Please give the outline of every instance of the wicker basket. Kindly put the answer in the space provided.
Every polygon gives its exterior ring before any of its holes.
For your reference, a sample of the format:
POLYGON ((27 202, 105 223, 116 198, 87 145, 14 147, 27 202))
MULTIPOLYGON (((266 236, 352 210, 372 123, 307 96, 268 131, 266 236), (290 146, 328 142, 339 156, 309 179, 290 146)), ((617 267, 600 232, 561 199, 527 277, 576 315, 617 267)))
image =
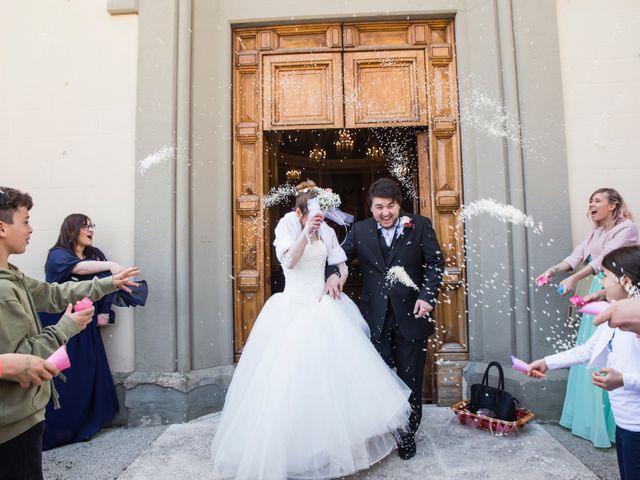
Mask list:
POLYGON ((516 409, 517 421, 505 421, 473 413, 468 410, 468 401, 461 401, 451 406, 461 424, 491 432, 496 435, 507 435, 515 433, 536 416, 528 409, 520 408, 516 409))

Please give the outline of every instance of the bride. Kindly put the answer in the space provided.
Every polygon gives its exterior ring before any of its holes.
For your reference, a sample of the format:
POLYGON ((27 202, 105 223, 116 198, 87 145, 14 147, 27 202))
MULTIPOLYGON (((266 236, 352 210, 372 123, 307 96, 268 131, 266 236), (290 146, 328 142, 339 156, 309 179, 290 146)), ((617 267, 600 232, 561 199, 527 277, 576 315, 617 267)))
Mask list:
POLYGON ((369 330, 356 305, 343 294, 337 301, 325 294, 325 265, 339 265, 344 283, 347 275, 346 255, 339 245, 334 231, 324 222, 322 213, 309 215, 308 203, 319 192, 312 181, 297 185, 296 209, 283 217, 277 225, 274 245, 285 274, 284 292, 274 294, 265 304, 251 331, 227 394, 219 426, 211 448, 214 474, 219 478, 258 479, 318 479, 341 477, 369 467, 389 454, 396 447, 396 437, 408 424, 410 391, 386 364, 369 341, 369 330))

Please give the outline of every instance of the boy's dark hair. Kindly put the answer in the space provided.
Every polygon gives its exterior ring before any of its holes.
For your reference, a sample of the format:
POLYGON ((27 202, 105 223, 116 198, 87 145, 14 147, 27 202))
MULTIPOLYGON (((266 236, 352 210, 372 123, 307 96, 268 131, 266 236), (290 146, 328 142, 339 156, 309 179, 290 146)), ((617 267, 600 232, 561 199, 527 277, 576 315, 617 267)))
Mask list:
MULTIPOLYGON (((67 216, 64 220, 61 226, 59 236, 55 245, 51 248, 62 248, 75 255, 75 247, 80 231, 84 225, 88 225, 91 221, 87 215, 75 213, 67 216)), ((95 248, 91 246, 86 246, 83 253, 85 258, 95 260, 101 260, 100 256, 95 248)))
POLYGON ((640 284, 640 245, 635 245, 615 249, 608 253, 603 259, 601 265, 619 277, 623 275, 627 276, 635 286, 640 284))
POLYGON ((28 194, 12 188, 6 187, 0 187, 0 221, 9 224, 13 224, 13 216, 16 210, 20 207, 24 207, 29 211, 33 206, 33 202, 31 196, 28 194))
POLYGON ((401 204, 403 199, 402 192, 400 188, 396 182, 389 178, 380 178, 371 185, 368 192, 368 202, 370 207, 374 197, 394 200, 396 203, 401 204))

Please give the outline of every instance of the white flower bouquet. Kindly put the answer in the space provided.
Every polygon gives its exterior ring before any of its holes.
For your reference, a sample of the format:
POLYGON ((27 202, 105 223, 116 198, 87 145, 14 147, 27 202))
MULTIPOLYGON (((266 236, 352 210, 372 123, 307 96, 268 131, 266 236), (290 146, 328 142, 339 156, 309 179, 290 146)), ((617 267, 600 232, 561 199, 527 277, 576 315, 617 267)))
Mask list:
POLYGON ((316 198, 318 199, 319 205, 323 213, 325 213, 330 210, 338 208, 341 204, 341 200, 339 194, 335 193, 329 188, 325 189, 317 187, 313 189, 316 194, 316 198))

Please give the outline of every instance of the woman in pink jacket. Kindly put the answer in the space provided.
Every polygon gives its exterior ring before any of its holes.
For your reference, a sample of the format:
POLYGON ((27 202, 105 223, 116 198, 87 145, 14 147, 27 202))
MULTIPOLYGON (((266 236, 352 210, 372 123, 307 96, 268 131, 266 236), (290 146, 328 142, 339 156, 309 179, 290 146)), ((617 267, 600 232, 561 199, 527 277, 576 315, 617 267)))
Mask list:
MULTIPOLYGON (((561 262, 548 268, 542 275, 550 279, 555 273, 568 271, 573 273, 559 283, 563 296, 573 292, 580 294, 593 293, 602 289, 601 283, 602 271, 601 262, 606 254, 619 247, 635 245, 638 241, 638 230, 620 194, 612 188, 600 188, 590 195, 587 216, 593 223, 593 227, 584 240, 561 262)), ((605 448, 610 447, 615 438, 615 426, 607 392, 592 386, 591 373, 584 365, 575 365, 570 370, 560 424, 571 430, 573 434, 591 441, 596 447, 605 448)), ((576 345, 582 345, 591 337, 595 329, 592 315, 582 315, 576 341, 576 345)))

